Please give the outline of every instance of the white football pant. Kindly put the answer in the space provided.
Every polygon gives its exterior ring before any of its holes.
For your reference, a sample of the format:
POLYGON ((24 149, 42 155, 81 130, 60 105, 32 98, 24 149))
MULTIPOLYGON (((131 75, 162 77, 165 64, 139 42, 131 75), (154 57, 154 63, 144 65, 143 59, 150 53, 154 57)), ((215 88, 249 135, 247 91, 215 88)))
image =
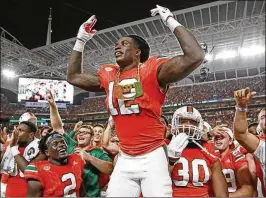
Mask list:
POLYGON ((139 197, 141 192, 142 192, 143 197, 172 197, 172 184, 168 169, 168 161, 166 153, 168 151, 161 147, 147 154, 139 156, 130 156, 120 152, 118 159, 110 179, 108 186, 107 193, 107 197, 139 197))

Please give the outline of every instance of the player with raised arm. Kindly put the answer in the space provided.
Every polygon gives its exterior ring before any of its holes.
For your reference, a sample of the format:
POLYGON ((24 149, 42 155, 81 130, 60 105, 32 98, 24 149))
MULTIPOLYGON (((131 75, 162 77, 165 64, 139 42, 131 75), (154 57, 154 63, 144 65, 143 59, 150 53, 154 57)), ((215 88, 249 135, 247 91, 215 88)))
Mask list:
POLYGON ((266 185, 265 166, 266 161, 265 160, 265 154, 266 156, 265 149, 265 138, 266 126, 265 128, 266 119, 265 108, 261 110, 258 116, 259 127, 260 127, 262 134, 261 136, 257 136, 253 134, 248 132, 248 124, 247 119, 248 103, 251 99, 256 93, 251 91, 249 87, 244 89, 238 90, 234 92, 234 96, 236 101, 236 108, 234 120, 234 134, 236 139, 240 144, 242 146, 250 153, 254 153, 254 154, 259 162, 262 175, 258 175, 263 186, 263 193, 265 194, 266 185))
POLYGON ((119 39, 116 44, 114 50, 115 59, 118 65, 108 64, 102 66, 97 74, 82 71, 82 57, 85 44, 89 40, 94 36, 96 32, 93 28, 96 22, 96 17, 92 16, 89 20, 82 24, 79 30, 76 43, 69 62, 67 74, 67 81, 73 85, 89 91, 101 91, 105 90, 107 95, 106 100, 107 107, 110 113, 113 117, 116 130, 119 140, 119 146, 121 151, 116 165, 112 174, 107 192, 108 196, 125 196, 138 197, 141 191, 144 196, 172 196, 171 181, 168 170, 168 165, 164 139, 163 135, 165 131, 164 125, 160 122, 161 108, 164 102, 169 84, 183 79, 200 66, 204 58, 204 53, 194 36, 179 23, 174 18, 173 14, 166 8, 157 5, 155 9, 151 10, 152 16, 159 14, 164 24, 169 27, 177 39, 184 53, 183 55, 176 56, 171 59, 161 56, 154 56, 149 58, 150 48, 147 42, 141 37, 134 35, 125 36, 119 39))
POLYGON ((100 173, 102 173, 110 175, 113 170, 113 165, 110 158, 108 157, 107 153, 102 150, 103 149, 95 148, 91 143, 93 136, 93 130, 92 126, 88 125, 82 125, 77 129, 76 134, 76 141, 75 141, 65 133, 64 129, 62 125, 62 121, 52 94, 48 89, 47 94, 47 100, 50 106, 50 115, 51 125, 55 131, 61 134, 65 138, 68 145, 68 153, 72 153, 74 152, 78 154, 85 160, 86 164, 84 165, 82 178, 83 178, 84 195, 87 197, 96 197, 100 196, 100 192, 99 181, 100 173))
POLYGON ((248 163, 244 154, 237 149, 233 150, 234 148, 234 139, 233 132, 228 128, 224 127, 225 134, 221 135, 215 136, 214 140, 215 142, 215 147, 221 154, 220 158, 223 170, 228 186, 229 197, 251 197, 253 194, 253 189, 252 178, 248 167, 248 163))
POLYGON ((218 157, 214 155, 214 151, 209 149, 209 143, 201 140, 201 133, 203 126, 203 121, 200 113, 194 108, 190 106, 185 106, 176 110, 172 119, 172 128, 173 138, 168 146, 169 160, 172 181, 173 195, 175 197, 201 197, 220 196, 224 197, 228 196, 227 185, 222 170, 221 164, 218 157))

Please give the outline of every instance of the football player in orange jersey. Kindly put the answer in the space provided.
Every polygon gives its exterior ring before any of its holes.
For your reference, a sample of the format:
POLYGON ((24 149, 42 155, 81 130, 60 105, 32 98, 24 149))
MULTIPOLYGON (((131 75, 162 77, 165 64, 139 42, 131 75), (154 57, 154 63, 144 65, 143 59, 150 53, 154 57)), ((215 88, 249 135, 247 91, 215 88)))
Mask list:
POLYGON ((106 102, 108 110, 113 117, 119 141, 120 153, 117 163, 113 172, 111 178, 107 192, 108 196, 125 196, 138 197, 141 190, 144 196, 172 196, 171 181, 169 176, 164 138, 165 127, 160 121, 161 109, 170 83, 176 82, 184 78, 200 66, 204 58, 204 52, 194 36, 175 20, 174 15, 166 8, 157 5, 155 9, 151 10, 152 16, 159 14, 165 25, 169 27, 179 42, 184 54, 176 56, 171 59, 160 56, 154 56, 149 58, 150 48, 147 42, 139 36, 135 35, 128 35, 119 39, 115 45, 114 50, 115 59, 118 65, 110 64, 103 65, 100 69, 97 74, 90 72, 83 72, 82 65, 82 58, 85 45, 97 32, 92 29, 96 22, 96 17, 92 16, 89 20, 82 24, 79 30, 74 48, 69 62, 67 74, 67 81, 73 85, 89 91, 105 91, 107 93, 106 102))
POLYGON ((253 195, 253 189, 252 178, 250 172, 249 173, 248 163, 244 154, 237 150, 232 151, 231 146, 233 149, 233 139, 234 141, 233 132, 228 128, 224 127, 224 129, 225 133, 223 135, 215 136, 214 140, 215 142, 215 148, 219 150, 221 154, 220 158, 224 174, 228 185, 228 190, 230 198, 231 197, 248 197, 253 195))
MULTIPOLYGON (((266 177, 265 173, 266 169, 265 164, 266 163, 265 156, 266 155, 265 148, 265 139, 261 139, 260 137, 248 132, 248 124, 247 119, 248 103, 256 93, 251 91, 249 87, 244 89, 238 90, 234 92, 234 95, 236 103, 236 108, 234 120, 234 134, 237 141, 250 153, 254 153, 254 154, 260 163, 260 167, 262 171, 263 177, 262 184, 264 188, 265 190, 266 188, 266 177)), ((265 108, 260 111, 260 112, 258 116, 258 120, 261 131, 265 138, 266 126, 265 128, 266 119, 265 108)))
POLYGON ((24 177, 28 180, 28 189, 27 196, 32 197, 40 197, 44 196, 55 197, 79 197, 80 193, 80 188, 82 180, 83 166, 84 168, 85 163, 78 154, 74 154, 68 155, 67 150, 67 144, 63 136, 57 132, 52 132, 43 137, 40 142, 39 147, 41 152, 45 154, 48 158, 48 160, 35 162, 30 163, 26 168, 24 173, 24 177))
POLYGON ((196 109, 190 106, 185 106, 176 110, 172 119, 172 129, 173 137, 168 147, 171 169, 171 173, 173 193, 173 197, 197 197, 202 196, 206 197, 215 196, 228 196, 227 186, 220 162, 218 158, 212 154, 215 151, 208 150, 208 142, 201 142, 201 132, 203 123, 201 115, 196 109))
MULTIPOLYGON (((7 179, 6 192, 6 196, 11 197, 17 196, 18 197, 25 197, 27 193, 27 183, 24 177, 23 173, 27 165, 32 161, 39 157, 39 153, 38 144, 39 140, 34 137, 37 130, 36 125, 31 122, 27 121, 23 121, 16 127, 12 134, 12 138, 11 139, 1 162, 1 171, 7 174, 5 177, 7 179)), ((0 189, 3 191, 6 189, 0 189)))

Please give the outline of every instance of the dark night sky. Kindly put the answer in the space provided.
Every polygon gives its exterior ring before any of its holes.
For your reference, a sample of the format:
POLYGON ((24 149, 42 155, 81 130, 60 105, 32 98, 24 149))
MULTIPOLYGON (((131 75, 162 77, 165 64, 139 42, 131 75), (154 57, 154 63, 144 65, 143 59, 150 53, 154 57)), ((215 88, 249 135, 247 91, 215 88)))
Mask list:
POLYGON ((167 7, 172 11, 179 10, 207 3, 214 1, 212 0, 122 0, 124 1, 118 0, 1 0, 0 11, 0 26, 5 29, 13 35, 26 47, 30 49, 45 45, 46 39, 49 11, 49 7, 52 7, 52 15, 53 19, 52 24, 52 43, 71 38, 76 36, 79 26, 93 14, 97 16, 98 20, 95 29, 99 30, 118 25, 150 17, 150 9, 154 8, 157 4, 167 7))

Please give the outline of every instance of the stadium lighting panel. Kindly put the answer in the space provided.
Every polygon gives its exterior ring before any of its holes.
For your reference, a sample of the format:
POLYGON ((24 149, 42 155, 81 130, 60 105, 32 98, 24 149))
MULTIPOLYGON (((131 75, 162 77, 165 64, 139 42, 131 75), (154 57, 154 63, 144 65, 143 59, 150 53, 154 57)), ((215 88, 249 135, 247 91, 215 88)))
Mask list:
POLYGON ((11 70, 3 70, 3 75, 10 78, 14 78, 15 77, 15 73, 11 70))
POLYGON ((213 56, 211 54, 207 54, 206 53, 205 58, 207 61, 212 61, 213 60, 213 56))
POLYGON ((215 56, 215 59, 219 60, 220 59, 224 59, 233 58, 237 56, 237 52, 235 51, 227 50, 229 51, 223 51, 219 53, 215 56))
POLYGON ((265 47, 261 46, 253 46, 246 48, 242 48, 240 51, 240 55, 243 56, 251 56, 260 54, 265 53, 265 47))

